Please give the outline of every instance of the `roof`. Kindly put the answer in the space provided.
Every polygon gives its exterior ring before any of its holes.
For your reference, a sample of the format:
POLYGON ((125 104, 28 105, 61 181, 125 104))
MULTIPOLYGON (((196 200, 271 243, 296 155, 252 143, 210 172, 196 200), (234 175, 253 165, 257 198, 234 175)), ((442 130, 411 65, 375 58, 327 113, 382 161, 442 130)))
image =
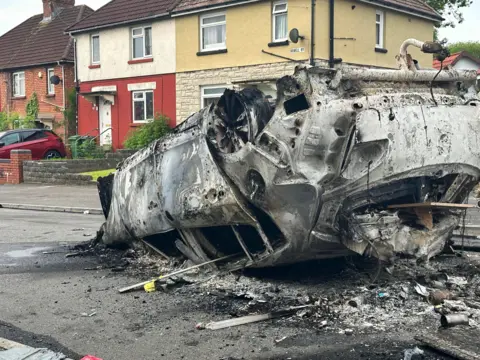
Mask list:
POLYGON ((162 17, 167 16, 179 0, 112 0, 89 16, 67 29, 67 31, 72 33, 108 27, 162 17))
MULTIPOLYGON (((359 0, 364 2, 377 4, 381 6, 393 7, 399 10, 407 11, 439 21, 443 20, 440 14, 422 0, 359 0)), ((200 10, 220 6, 240 4, 246 2, 252 2, 252 0, 180 0, 180 1, 173 11, 174 14, 200 10)))
POLYGON ((400 10, 405 10, 410 11, 419 15, 427 16, 440 21, 444 20, 440 14, 425 2, 422 0, 376 0, 372 3, 377 3, 381 5, 397 8, 400 10))
MULTIPOLYGON (((465 51, 461 51, 463 52, 459 52, 452 54, 443 61, 443 67, 452 66, 453 66, 462 58, 467 58, 475 62, 479 65, 479 75, 480 73, 480 59, 475 57, 467 52, 465 51)), ((440 69, 441 65, 441 62, 435 59, 433 62, 433 67, 436 69, 440 69)))
POLYGON ((60 61, 74 61, 74 53, 73 42, 69 35, 64 33, 65 28, 78 21, 84 16, 91 14, 94 11, 84 4, 79 6, 62 9, 60 13, 52 20, 49 22, 42 23, 44 13, 30 17, 30 18, 0 37, 0 70, 19 68, 52 63, 60 61))

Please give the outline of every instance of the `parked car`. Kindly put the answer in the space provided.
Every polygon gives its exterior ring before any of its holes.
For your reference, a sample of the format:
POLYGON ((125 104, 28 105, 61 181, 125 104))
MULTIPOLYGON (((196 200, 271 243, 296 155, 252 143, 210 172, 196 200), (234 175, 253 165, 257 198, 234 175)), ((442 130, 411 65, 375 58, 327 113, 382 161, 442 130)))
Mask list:
POLYGON ((25 149, 32 151, 32 159, 36 160, 52 158, 59 158, 67 156, 64 144, 61 138, 54 133, 53 131, 44 129, 19 129, 0 132, 0 159, 9 159, 11 150, 25 149))

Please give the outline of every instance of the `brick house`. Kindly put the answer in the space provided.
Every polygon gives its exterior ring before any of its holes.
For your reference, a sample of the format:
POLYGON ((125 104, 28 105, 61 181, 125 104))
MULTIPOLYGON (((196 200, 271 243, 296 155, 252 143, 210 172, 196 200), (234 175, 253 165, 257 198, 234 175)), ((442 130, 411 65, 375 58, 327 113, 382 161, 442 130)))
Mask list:
POLYGON ((21 117, 25 117, 27 104, 35 91, 38 99, 39 106, 36 126, 54 129, 63 139, 69 136, 64 120, 63 111, 66 105, 68 91, 75 88, 74 44, 73 39, 64 32, 66 28, 92 13, 92 9, 83 5, 75 7, 75 0, 37 0, 40 9, 40 1, 42 1, 43 13, 31 17, 19 25, 0 37, 0 112, 18 113, 21 117))
POLYGON ((147 1, 143 0, 113 0, 67 30, 75 38, 76 48, 77 79, 80 92, 78 104, 78 134, 100 135, 100 146, 110 146, 114 149, 121 148, 129 131, 153 119, 158 112, 170 118, 172 127, 176 124, 175 113, 176 100, 175 77, 175 21, 168 15, 176 1, 172 0, 147 1))

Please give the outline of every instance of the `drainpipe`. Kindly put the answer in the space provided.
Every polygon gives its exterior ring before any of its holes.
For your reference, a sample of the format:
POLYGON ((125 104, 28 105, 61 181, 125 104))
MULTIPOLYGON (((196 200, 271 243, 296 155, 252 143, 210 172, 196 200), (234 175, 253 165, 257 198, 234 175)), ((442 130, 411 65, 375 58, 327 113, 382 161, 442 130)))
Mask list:
POLYGON ((66 101, 65 84, 65 70, 64 65, 62 65, 61 66, 60 61, 58 61, 58 65, 62 67, 62 79, 63 97, 63 102, 64 128, 64 138, 66 142, 67 140, 67 128, 65 120, 66 101))
POLYGON ((334 67, 334 0, 329 0, 329 67, 332 68, 334 67))
POLYGON ((314 51, 315 41, 315 10, 316 0, 312 0, 311 3, 311 38, 310 43, 311 47, 310 54, 311 54, 310 61, 310 65, 313 66, 315 65, 315 56, 314 51))
POLYGON ((78 77, 77 56, 77 46, 76 39, 77 38, 73 37, 74 41, 74 80, 76 95, 76 103, 75 124, 75 134, 78 134, 78 111, 79 97, 80 87, 78 77))

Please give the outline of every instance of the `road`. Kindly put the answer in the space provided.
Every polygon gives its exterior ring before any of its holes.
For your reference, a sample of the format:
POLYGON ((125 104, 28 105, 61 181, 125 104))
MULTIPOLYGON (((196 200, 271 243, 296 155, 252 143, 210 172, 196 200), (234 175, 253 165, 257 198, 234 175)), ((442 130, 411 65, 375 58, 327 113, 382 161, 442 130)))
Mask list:
POLYGON ((141 291, 120 295, 116 289, 146 279, 141 276, 132 276, 107 270, 90 271, 84 270, 100 264, 97 257, 82 257, 64 258, 70 244, 85 240, 84 233, 93 233, 104 220, 99 216, 0 209, 0 326, 0 336, 36 347, 43 346, 66 354, 74 359, 80 359, 81 355, 92 354, 107 360, 140 359, 144 360, 173 359, 355 359, 403 359, 403 351, 416 345, 410 332, 402 331, 348 336, 296 325, 285 319, 214 331, 195 329, 195 323, 230 318, 228 300, 224 303, 215 303, 212 296, 156 292, 151 294, 141 291), (288 337, 278 345, 273 340, 288 337), (92 317, 81 315, 95 313, 92 317))

